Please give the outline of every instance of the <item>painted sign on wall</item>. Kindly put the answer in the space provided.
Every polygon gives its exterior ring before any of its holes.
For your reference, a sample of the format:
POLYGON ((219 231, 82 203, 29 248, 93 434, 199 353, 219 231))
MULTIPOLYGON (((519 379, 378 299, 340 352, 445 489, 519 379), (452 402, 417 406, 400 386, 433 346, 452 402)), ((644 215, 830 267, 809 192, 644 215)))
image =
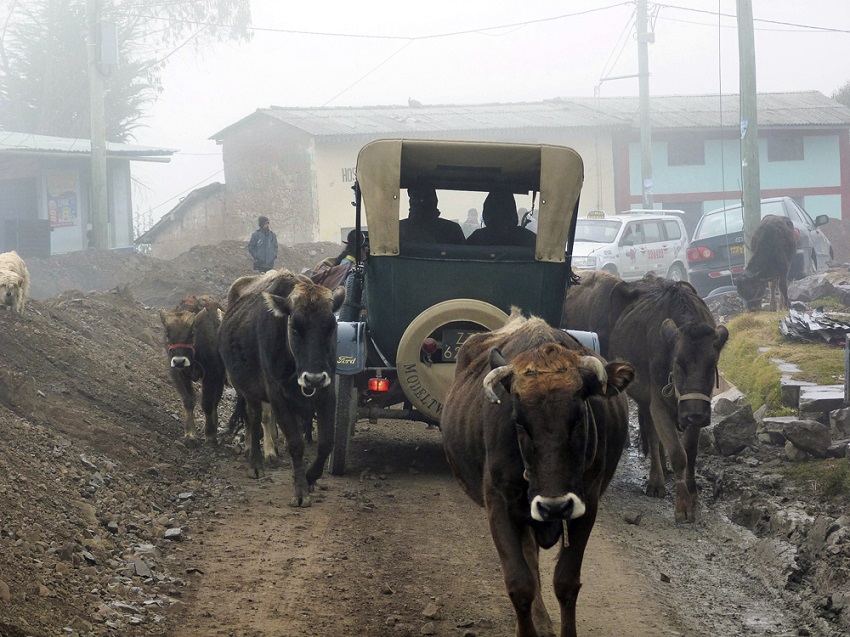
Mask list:
POLYGON ((47 201, 50 224, 54 228, 78 225, 79 221, 78 207, 79 191, 77 173, 54 173, 47 176, 47 188, 48 194, 47 201))

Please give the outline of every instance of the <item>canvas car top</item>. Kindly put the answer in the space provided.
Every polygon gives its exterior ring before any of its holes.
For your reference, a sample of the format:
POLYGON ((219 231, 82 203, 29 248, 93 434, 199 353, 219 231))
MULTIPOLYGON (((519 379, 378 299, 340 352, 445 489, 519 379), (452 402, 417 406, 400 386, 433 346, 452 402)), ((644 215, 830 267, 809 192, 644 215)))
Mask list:
POLYGON ((543 144, 527 144, 438 140, 385 139, 370 142, 361 149, 357 162, 357 179, 370 231, 371 256, 394 256, 399 254, 399 191, 418 181, 428 181, 438 189, 488 192, 497 189, 506 189, 516 193, 539 192, 538 235, 535 257, 538 261, 565 262, 564 247, 572 230, 583 179, 583 163, 577 152, 568 147, 543 144))

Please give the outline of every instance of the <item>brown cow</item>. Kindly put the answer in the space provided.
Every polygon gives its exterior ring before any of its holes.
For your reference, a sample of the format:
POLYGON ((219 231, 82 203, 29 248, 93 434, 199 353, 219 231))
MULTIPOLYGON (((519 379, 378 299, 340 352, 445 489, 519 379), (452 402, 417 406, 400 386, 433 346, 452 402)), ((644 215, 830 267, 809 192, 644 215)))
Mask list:
POLYGON ((248 476, 258 478, 264 475, 263 459, 260 453, 260 426, 263 402, 271 405, 272 419, 284 432, 293 466, 294 494, 290 502, 291 506, 310 506, 309 491, 322 472, 333 445, 335 400, 334 392, 336 324, 335 313, 344 301, 345 291, 340 287, 333 291, 315 284, 306 277, 281 270, 261 277, 264 282, 262 288, 251 287, 243 291, 225 315, 220 334, 220 349, 231 383, 246 403, 246 441, 250 443, 248 476), (316 459, 305 472, 303 456, 305 446, 298 415, 308 412, 317 414, 318 447, 316 459))
POLYGON ((593 272, 581 275, 580 285, 569 288, 562 328, 591 330, 598 327, 608 333, 608 347, 602 349, 603 356, 630 361, 635 367, 637 380, 628 387, 628 394, 638 404, 638 415, 643 451, 650 456, 650 475, 646 490, 649 496, 665 497, 664 451, 672 466, 675 478, 675 518, 677 522, 694 522, 698 496, 695 481, 695 466, 700 428, 710 425, 711 405, 710 396, 717 380, 717 363, 721 350, 729 337, 725 326, 717 326, 705 303, 689 283, 672 281, 651 275, 632 283, 620 281, 611 287, 611 274, 593 272))
POLYGON ((632 366, 626 363, 606 363, 569 336, 534 317, 525 320, 515 309, 504 327, 491 333, 472 336, 460 349, 454 381, 446 397, 441 423, 444 448, 453 473, 467 494, 486 510, 492 536, 500 557, 506 587, 517 617, 516 636, 553 635, 552 623, 542 598, 539 568, 539 548, 548 549, 562 540, 554 577, 555 593, 561 608, 561 636, 576 636, 576 603, 580 585, 580 572, 585 548, 597 514, 599 499, 613 476, 627 438, 628 413, 625 394, 619 394, 635 376, 632 366))
POLYGON ((197 446, 194 412, 196 401, 194 382, 201 382, 201 404, 205 417, 205 439, 212 444, 216 442, 218 422, 218 405, 221 399, 226 377, 224 364, 219 353, 218 334, 222 319, 222 309, 220 304, 209 295, 185 297, 171 312, 160 311, 159 316, 164 327, 170 377, 181 398, 184 410, 184 442, 189 446, 197 446))
POLYGON ((734 278, 734 283, 739 294, 744 300, 749 311, 760 311, 766 285, 770 285, 770 311, 777 311, 776 294, 777 287, 781 295, 784 309, 790 309, 788 294, 788 274, 796 252, 796 243, 793 223, 789 218, 777 215, 764 215, 752 238, 752 255, 743 272, 734 278))

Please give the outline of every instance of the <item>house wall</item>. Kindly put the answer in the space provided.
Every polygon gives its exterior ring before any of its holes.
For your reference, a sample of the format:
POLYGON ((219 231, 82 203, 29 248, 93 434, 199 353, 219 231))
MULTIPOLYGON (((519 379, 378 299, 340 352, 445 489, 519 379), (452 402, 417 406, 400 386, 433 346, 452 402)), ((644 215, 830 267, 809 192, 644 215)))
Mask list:
MULTIPOLYGON (((87 232, 90 227, 90 172, 87 158, 71 157, 57 157, 23 158, 15 156, 0 162, 0 204, 4 199, 3 193, 9 193, 8 205, 0 205, 0 247, 16 240, 14 236, 6 237, 6 221, 20 221, 19 233, 34 232, 25 222, 42 221, 47 228, 50 254, 61 254, 84 249, 88 246, 87 232), (29 183, 25 193, 20 186, 29 183)), ((133 246, 130 163, 127 159, 110 159, 108 167, 109 228, 108 233, 110 248, 133 246)))
MULTIPOLYGON (((803 159, 791 161, 768 161, 768 137, 778 132, 764 128, 759 135, 759 163, 762 197, 788 195, 798 200, 812 216, 823 214, 840 219, 850 205, 850 182, 845 176, 845 167, 850 159, 841 140, 848 134, 845 130, 803 131, 803 159)), ((663 131, 653 134, 652 153, 653 185, 653 199, 656 208, 675 202, 695 204, 699 214, 741 199, 741 174, 740 141, 733 131, 712 131, 702 133, 705 151, 704 165, 670 166, 668 160, 668 143, 682 133, 663 131)), ((618 208, 639 207, 642 203, 640 142, 633 133, 624 140, 619 140, 618 152, 626 155, 625 161, 619 161, 623 173, 618 180, 618 208)))
MULTIPOLYGON (((306 220, 292 226, 302 228, 315 227, 313 238, 299 238, 291 232, 285 242, 273 215, 268 215, 281 243, 294 243, 302 241, 341 241, 343 234, 355 224, 354 194, 352 190, 358 153, 365 144, 379 136, 350 138, 316 137, 309 144, 300 132, 278 123, 270 127, 263 123, 228 137, 224 142, 225 170, 229 206, 235 201, 248 201, 250 191, 257 200, 272 200, 279 189, 284 193, 289 189, 300 189, 311 196, 301 198, 303 210, 313 214, 313 222, 306 220), (269 128, 279 128, 276 145, 288 149, 293 156, 300 150, 302 157, 289 156, 284 164, 275 156, 268 158, 278 166, 292 165, 295 171, 284 179, 283 170, 275 170, 241 161, 228 165, 228 154, 235 158, 246 156, 252 140, 274 136, 269 128), (261 183, 246 173, 264 172, 268 179, 261 183)), ((611 134, 605 131, 547 129, 536 131, 496 131, 436 134, 431 137, 448 139, 563 144, 572 147, 583 157, 585 164, 585 183, 580 206, 580 215, 595 209, 612 210, 614 202, 613 149, 611 134)), ((480 213, 484 195, 441 192, 439 205, 443 217, 461 222, 466 219, 468 208, 476 208, 480 213)), ((250 225, 245 238, 256 228, 255 216, 245 217, 244 210, 233 214, 237 224, 250 225)), ((531 197, 517 196, 517 207, 531 208, 531 197)), ((407 203, 402 196, 400 203, 400 217, 407 216, 407 203)))
POLYGON ((150 256, 162 259, 171 259, 185 252, 197 245, 214 245, 226 240, 234 240, 231 216, 227 215, 223 193, 219 190, 210 196, 183 202, 181 213, 163 221, 162 225, 158 228, 155 240, 151 243, 150 256))
POLYGON ((223 146, 223 161, 227 187, 226 208, 230 216, 231 230, 230 238, 243 238, 246 242, 256 228, 258 216, 263 215, 268 217, 281 245, 291 245, 304 242, 313 242, 319 239, 318 204, 314 173, 315 151, 313 138, 270 117, 258 117, 248 121, 227 137, 223 146))

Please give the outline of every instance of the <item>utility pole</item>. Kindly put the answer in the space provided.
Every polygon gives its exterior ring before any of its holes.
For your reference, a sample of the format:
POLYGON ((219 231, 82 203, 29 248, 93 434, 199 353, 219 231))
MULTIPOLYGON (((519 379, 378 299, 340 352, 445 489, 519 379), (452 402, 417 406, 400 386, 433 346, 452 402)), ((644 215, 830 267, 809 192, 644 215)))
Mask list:
POLYGON ((756 76, 752 0, 737 0, 737 17, 739 52, 741 139, 740 143, 742 178, 743 229, 746 260, 751 258, 751 239, 761 220, 760 203, 760 178, 758 134, 756 76))
POLYGON ((653 202, 652 191, 653 187, 652 172, 652 150, 650 120, 649 91, 648 44, 654 42, 654 33, 648 32, 647 5, 647 0, 637 0, 636 24, 638 47, 638 64, 639 86, 640 118, 641 168, 641 177, 643 201, 643 208, 653 208, 653 202))
POLYGON ((88 0, 86 5, 88 29, 88 68, 90 101, 91 175, 91 187, 89 199, 92 228, 92 246, 104 250, 109 247, 108 221, 107 172, 105 126, 104 84, 100 66, 100 20, 101 0, 88 0))

